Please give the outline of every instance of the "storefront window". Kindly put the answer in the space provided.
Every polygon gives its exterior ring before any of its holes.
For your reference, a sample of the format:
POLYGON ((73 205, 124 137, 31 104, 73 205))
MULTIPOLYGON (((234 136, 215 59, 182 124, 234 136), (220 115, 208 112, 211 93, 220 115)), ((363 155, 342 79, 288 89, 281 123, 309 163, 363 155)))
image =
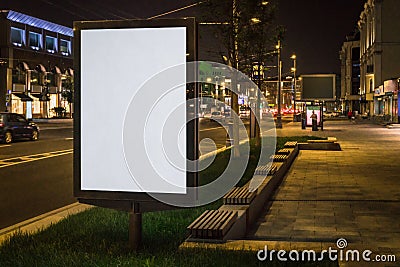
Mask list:
POLYGON ((34 85, 38 85, 39 83, 39 73, 36 71, 32 71, 31 74, 31 84, 34 85))
POLYGON ((15 84, 25 84, 26 78, 26 73, 22 71, 17 69, 13 69, 12 72, 12 83, 15 84))
POLYGON ((46 80, 48 86, 56 86, 55 75, 54 73, 47 73, 46 80))

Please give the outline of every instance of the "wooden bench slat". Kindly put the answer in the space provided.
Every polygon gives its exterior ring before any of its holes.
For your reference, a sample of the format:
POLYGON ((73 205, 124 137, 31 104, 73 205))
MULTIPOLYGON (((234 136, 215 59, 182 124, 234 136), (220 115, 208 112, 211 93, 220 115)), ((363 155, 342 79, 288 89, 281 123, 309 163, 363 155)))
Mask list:
POLYGON ((223 237, 228 231, 233 224, 238 215, 237 216, 237 212, 234 212, 230 214, 230 215, 220 227, 219 226, 220 232, 220 236, 223 237))
POLYGON ((203 218, 205 218, 210 211, 211 210, 207 210, 205 211, 194 221, 187 227, 187 229, 191 229, 190 230, 198 226, 196 225, 199 224, 203 218))

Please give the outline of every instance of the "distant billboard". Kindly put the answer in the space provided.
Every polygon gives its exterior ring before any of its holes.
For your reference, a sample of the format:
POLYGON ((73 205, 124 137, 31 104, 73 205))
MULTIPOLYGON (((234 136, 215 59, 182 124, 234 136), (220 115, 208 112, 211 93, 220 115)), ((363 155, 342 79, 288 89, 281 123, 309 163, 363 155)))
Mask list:
POLYGON ((311 75, 301 75, 302 85, 302 100, 306 100, 310 101, 315 100, 320 100, 324 101, 335 100, 336 74, 313 74, 311 75))

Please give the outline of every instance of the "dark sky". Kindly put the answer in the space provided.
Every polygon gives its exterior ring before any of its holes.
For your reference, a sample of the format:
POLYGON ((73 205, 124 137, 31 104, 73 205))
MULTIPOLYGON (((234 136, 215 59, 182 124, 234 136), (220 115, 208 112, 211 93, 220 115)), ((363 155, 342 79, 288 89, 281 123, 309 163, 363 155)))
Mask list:
MULTIPOLYGON (((279 11, 278 22, 286 27, 287 31, 283 47, 283 58, 289 58, 293 52, 297 54, 297 68, 300 73, 339 73, 340 69, 339 52, 346 36, 350 34, 357 26, 357 22, 362 11, 365 0, 334 0, 330 1, 324 0, 279 0, 279 11)), ((284 62, 283 70, 290 70, 291 60, 284 62)))
MULTIPOLYGON (((292 64, 290 57, 293 52, 297 54, 297 68, 299 74, 312 73, 340 73, 339 51, 346 35, 350 34, 355 28, 365 0, 279 0, 278 23, 284 25, 287 30, 282 50, 283 72, 289 71, 292 64)), ((145 18, 156 15, 197 2, 196 0, 62 0, 39 0, 33 1, 29 0, 2 0, 0 4, 1 9, 10 9, 57 23, 72 27, 72 20, 88 20, 134 18, 145 18)), ((171 15, 175 17, 186 16, 194 11, 188 10, 171 15)), ((210 47, 203 47, 207 51, 210 47)))

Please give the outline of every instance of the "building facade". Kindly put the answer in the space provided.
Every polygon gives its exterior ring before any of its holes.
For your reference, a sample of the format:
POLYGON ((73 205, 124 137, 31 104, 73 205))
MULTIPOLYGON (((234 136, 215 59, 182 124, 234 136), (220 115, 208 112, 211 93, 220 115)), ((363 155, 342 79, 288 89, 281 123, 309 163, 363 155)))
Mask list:
POLYGON ((400 22, 397 18, 400 11, 399 0, 368 0, 365 4, 358 23, 358 28, 360 32, 360 91, 361 99, 364 100, 361 106, 361 110, 375 116, 384 116, 385 120, 398 121, 398 79, 400 76, 400 22))
POLYGON ((346 40, 343 44, 340 52, 341 68, 341 81, 340 79, 341 91, 340 99, 341 101, 341 109, 346 115, 348 111, 355 112, 355 111, 360 112, 361 108, 360 107, 363 101, 360 94, 360 34, 358 30, 352 34, 346 37, 346 40))
POLYGON ((69 99, 72 103, 71 95, 73 84, 73 53, 72 49, 73 35, 73 29, 10 10, 2 10, 0 14, 0 110, 23 114, 28 118, 46 118, 71 114, 69 99))

